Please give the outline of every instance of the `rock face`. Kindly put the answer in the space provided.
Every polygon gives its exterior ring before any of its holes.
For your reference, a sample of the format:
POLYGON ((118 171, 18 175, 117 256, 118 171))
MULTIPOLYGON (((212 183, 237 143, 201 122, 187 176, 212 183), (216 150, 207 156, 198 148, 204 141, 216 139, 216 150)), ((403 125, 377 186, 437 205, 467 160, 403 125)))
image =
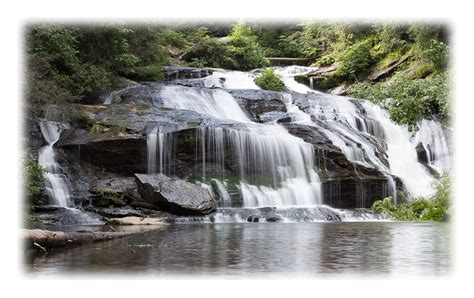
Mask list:
POLYGON ((177 66, 167 66, 169 67, 165 67, 165 79, 168 80, 190 79, 197 78, 202 78, 212 74, 213 70, 209 68, 203 68, 205 69, 191 67, 177 66))
POLYGON ((179 215, 205 215, 215 211, 217 207, 216 203, 207 190, 199 186, 180 179, 173 179, 161 174, 135 174, 135 177, 139 192, 145 201, 156 205, 168 212, 179 215))

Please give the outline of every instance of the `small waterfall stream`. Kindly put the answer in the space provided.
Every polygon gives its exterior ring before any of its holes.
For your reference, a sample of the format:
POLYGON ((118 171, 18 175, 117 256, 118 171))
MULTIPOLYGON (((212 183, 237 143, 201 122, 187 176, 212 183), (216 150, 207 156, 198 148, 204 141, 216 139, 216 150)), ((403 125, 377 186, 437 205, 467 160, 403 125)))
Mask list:
POLYGON ((59 124, 55 122, 48 121, 39 123, 42 134, 48 145, 47 145, 39 149, 39 158, 38 156, 39 164, 47 170, 44 174, 46 189, 51 205, 55 205, 61 207, 68 207, 70 198, 69 182, 67 178, 64 174, 59 164, 57 163, 53 146, 59 139, 62 129, 59 124))

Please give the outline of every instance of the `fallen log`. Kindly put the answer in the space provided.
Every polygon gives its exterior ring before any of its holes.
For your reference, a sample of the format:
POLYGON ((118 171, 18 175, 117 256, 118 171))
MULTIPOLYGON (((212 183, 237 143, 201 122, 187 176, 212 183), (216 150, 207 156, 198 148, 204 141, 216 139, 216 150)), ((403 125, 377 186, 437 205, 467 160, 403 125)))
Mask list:
POLYGON ((71 232, 53 231, 37 229, 23 229, 21 232, 24 243, 27 249, 39 249, 44 250, 48 248, 62 247, 71 245, 75 245, 113 239, 144 232, 145 230, 138 230, 118 232, 99 232, 87 231, 71 232))

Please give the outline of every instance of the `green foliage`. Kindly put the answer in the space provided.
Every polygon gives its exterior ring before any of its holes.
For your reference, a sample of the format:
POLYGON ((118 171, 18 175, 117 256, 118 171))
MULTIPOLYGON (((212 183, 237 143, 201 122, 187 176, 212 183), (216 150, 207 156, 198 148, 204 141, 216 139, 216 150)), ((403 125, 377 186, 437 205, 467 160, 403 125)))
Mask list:
POLYGON ((334 57, 333 57, 330 55, 324 55, 326 56, 322 56, 319 60, 316 61, 316 65, 323 67, 328 66, 334 63, 335 61, 334 57))
POLYGON ((99 207, 114 207, 112 206, 120 207, 126 205, 126 200, 124 194, 116 192, 112 190, 107 189, 104 189, 100 190, 95 200, 95 205, 99 207))
POLYGON ((67 115, 69 117, 65 120, 68 122, 79 127, 87 128, 88 127, 93 125, 94 124, 92 119, 85 113, 79 108, 76 106, 71 106, 73 107, 69 107, 67 115))
POLYGON ((275 73, 273 69, 266 69, 262 71, 260 76, 256 78, 255 83, 260 87, 265 90, 279 91, 280 92, 285 90, 286 89, 284 84, 280 76, 275 73))
POLYGON ((387 67, 408 53, 410 57, 394 71, 401 71, 410 67, 405 78, 390 78, 390 83, 380 84, 359 83, 349 87, 351 96, 366 98, 383 105, 387 97, 393 99, 389 106, 393 121, 411 126, 421 117, 427 118, 436 117, 446 122, 449 114, 446 71, 450 50, 443 26, 424 24, 414 24, 410 26, 397 24, 369 24, 305 22, 301 24, 266 25, 237 23, 233 26, 209 24, 200 27, 190 24, 167 26, 146 25, 140 26, 128 26, 111 24, 88 27, 64 25, 31 25, 27 31, 27 85, 26 96, 34 105, 57 104, 79 101, 96 96, 114 87, 118 75, 141 81, 158 81, 163 79, 163 66, 172 64, 245 70, 268 66, 267 56, 288 57, 304 57, 313 59, 315 65, 323 67, 339 62, 338 72, 322 76, 318 81, 318 88, 327 89, 342 84, 365 81, 373 65, 378 69, 387 67))
POLYGON ((347 49, 338 59, 340 66, 337 71, 340 76, 350 78, 362 73, 366 73, 374 61, 371 51, 373 46, 373 41, 370 39, 365 39, 358 42, 352 46, 347 49))
POLYGON ((123 123, 120 122, 114 126, 114 132, 118 134, 125 134, 126 132, 126 128, 123 123))
POLYGON ((156 80, 162 79, 162 66, 170 63, 170 54, 166 46, 184 46, 185 38, 181 33, 158 28, 140 27, 132 29, 117 25, 105 25, 90 27, 82 27, 47 25, 40 25, 27 28, 27 52, 28 80, 27 97, 34 104, 40 105, 52 103, 76 102, 82 99, 96 96, 113 87, 117 75, 128 76, 133 79, 156 80))
POLYGON ((25 178, 26 190, 26 194, 28 201, 31 205, 47 205, 48 201, 47 195, 44 190, 44 179, 43 174, 47 171, 42 167, 41 167, 37 161, 31 157, 24 159, 23 164, 25 178))
POLYGON ((103 125, 96 123, 94 124, 93 125, 90 130, 90 133, 95 134, 100 134, 104 133, 107 129, 108 128, 103 125))
POLYGON ((450 198, 452 189, 451 186, 451 181, 449 175, 445 174, 435 184, 436 193, 434 197, 430 200, 424 198, 420 198, 397 205, 393 204, 391 198, 389 197, 382 200, 375 201, 371 209, 376 213, 386 214, 392 216, 395 220, 410 221, 446 221, 452 216, 450 207, 450 198))
POLYGON ((432 39, 430 40, 428 48, 422 53, 422 57, 428 62, 434 65, 435 69, 442 69, 446 67, 448 63, 449 54, 449 50, 446 44, 440 41, 432 39))
POLYGON ((225 40, 221 40, 209 37, 204 29, 201 28, 199 32, 192 38, 196 43, 185 55, 185 60, 195 65, 220 68, 244 70, 249 70, 267 65, 263 49, 257 41, 257 37, 253 32, 251 27, 247 25, 239 23, 232 30, 229 36, 225 40))
POLYGON ((451 111, 449 101, 449 74, 445 72, 438 75, 421 79, 412 80, 402 76, 396 76, 390 83, 381 83, 371 84, 366 82, 352 85, 347 89, 350 96, 369 100, 389 110, 391 119, 398 124, 406 124, 412 128, 416 126, 416 122, 424 118, 427 119, 438 118, 443 124, 447 124, 451 115, 451 111), (392 98, 389 105, 385 100, 389 98, 392 98))
POLYGON ((164 77, 164 69, 163 65, 159 64, 154 64, 156 65, 151 65, 135 67, 131 72, 127 74, 128 77, 135 80, 144 81, 159 81, 163 79, 164 77))

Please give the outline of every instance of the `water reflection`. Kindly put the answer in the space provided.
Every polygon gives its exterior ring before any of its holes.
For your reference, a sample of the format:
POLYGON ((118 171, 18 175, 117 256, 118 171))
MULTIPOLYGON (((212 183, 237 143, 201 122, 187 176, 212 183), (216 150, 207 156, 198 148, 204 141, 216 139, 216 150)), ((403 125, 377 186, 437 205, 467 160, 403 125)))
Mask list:
POLYGON ((215 274, 246 275, 254 273, 283 275, 288 273, 301 274, 365 273, 374 274, 422 274, 435 275, 449 272, 450 256, 449 246, 450 242, 448 225, 435 223, 345 222, 341 223, 307 223, 289 224, 285 223, 263 224, 177 224, 168 226, 164 229, 124 238, 66 249, 59 249, 50 253, 44 257, 30 258, 25 267, 31 272, 42 274, 70 272, 109 272, 124 273, 137 272, 167 275, 172 274, 215 274))

